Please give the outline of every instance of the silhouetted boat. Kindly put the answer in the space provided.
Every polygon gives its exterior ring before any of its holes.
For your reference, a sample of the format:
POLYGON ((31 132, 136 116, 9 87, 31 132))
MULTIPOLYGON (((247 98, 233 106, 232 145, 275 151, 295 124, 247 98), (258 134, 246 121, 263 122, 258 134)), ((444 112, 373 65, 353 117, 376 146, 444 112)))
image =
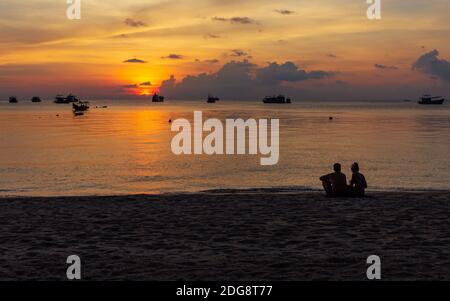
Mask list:
POLYGON ((70 94, 66 97, 65 97, 62 95, 58 94, 55 98, 55 101, 53 102, 60 104, 67 104, 77 102, 81 101, 80 100, 78 97, 72 94, 70 94))
POLYGON ((433 97, 429 95, 424 95, 418 103, 422 105, 441 105, 443 104, 445 100, 443 97, 439 96, 433 97))
POLYGON ((207 102, 208 103, 216 103, 214 102, 221 100, 217 97, 215 97, 211 95, 208 95, 207 102))
POLYGON ((287 98, 283 95, 279 95, 277 96, 266 96, 263 100, 264 103, 269 104, 289 104, 291 103, 291 99, 289 98, 287 98))
POLYGON ((14 96, 10 96, 12 97, 9 97, 9 103, 18 103, 18 99, 14 96))
POLYGON ((36 103, 42 102, 41 101, 40 97, 36 96, 33 96, 31 100, 31 102, 36 103))
POLYGON ((71 103, 75 102, 79 102, 81 100, 78 97, 72 94, 70 94, 66 97, 67 101, 67 102, 71 103))
POLYGON ((159 95, 155 93, 152 98, 152 102, 164 102, 165 97, 164 99, 164 97, 159 95))
POLYGON ((88 102, 78 101, 79 102, 75 103, 72 104, 74 113, 80 112, 84 112, 88 110, 89 110, 89 104, 88 102))
POLYGON ((56 94, 55 100, 54 102, 58 104, 67 104, 69 103, 67 99, 67 98, 62 95, 58 94, 57 96, 56 94))

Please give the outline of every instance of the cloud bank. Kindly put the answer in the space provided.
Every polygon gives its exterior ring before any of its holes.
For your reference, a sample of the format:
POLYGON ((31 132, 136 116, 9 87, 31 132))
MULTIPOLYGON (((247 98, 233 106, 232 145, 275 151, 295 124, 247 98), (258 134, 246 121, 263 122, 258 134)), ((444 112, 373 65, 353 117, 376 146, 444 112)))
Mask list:
POLYGON ((242 61, 232 61, 224 65, 220 70, 215 73, 209 74, 204 73, 197 75, 188 75, 178 83, 173 75, 168 79, 163 81, 160 89, 162 94, 172 99, 203 99, 208 93, 212 93, 224 99, 256 99, 261 98, 267 94, 273 94, 291 92, 293 88, 286 84, 310 80, 321 79, 335 76, 334 73, 320 70, 307 72, 296 65, 292 62, 287 62, 283 64, 271 63, 264 67, 260 67, 253 64, 246 60, 242 61))
POLYGON ((444 59, 440 59, 438 50, 434 50, 429 52, 419 57, 412 67, 414 70, 418 70, 424 73, 441 79, 446 81, 450 81, 450 62, 444 59))

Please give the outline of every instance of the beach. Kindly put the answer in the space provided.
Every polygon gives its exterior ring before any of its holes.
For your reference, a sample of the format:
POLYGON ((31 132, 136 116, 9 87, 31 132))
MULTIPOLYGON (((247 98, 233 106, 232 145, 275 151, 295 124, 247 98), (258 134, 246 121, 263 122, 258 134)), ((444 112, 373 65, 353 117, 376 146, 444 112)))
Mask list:
POLYGON ((450 207, 450 191, 412 191, 370 192, 366 198, 351 198, 331 199, 316 191, 297 191, 293 189, 252 189, 248 190, 219 190, 194 193, 149 195, 66 197, 4 197, 0 199, 0 280, 66 280, 66 260, 69 255, 78 255, 82 261, 82 280, 235 280, 366 280, 367 259, 371 254, 381 257, 382 280, 450 280, 450 229, 449 225, 450 207))

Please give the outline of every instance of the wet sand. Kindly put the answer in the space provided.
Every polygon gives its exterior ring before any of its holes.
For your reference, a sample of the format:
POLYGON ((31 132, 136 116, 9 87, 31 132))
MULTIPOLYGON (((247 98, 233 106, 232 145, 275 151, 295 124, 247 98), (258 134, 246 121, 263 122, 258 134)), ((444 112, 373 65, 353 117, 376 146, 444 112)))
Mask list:
POLYGON ((304 192, 285 190, 255 190, 251 191, 221 191, 177 195, 46 198, 0 198, 0 280, 66 280, 66 257, 73 254, 80 255, 82 262, 82 279, 87 280, 366 280, 366 257, 373 254, 382 258, 382 276, 384 280, 450 280, 450 191, 420 192, 373 192, 365 199, 328 199, 318 192, 304 192))

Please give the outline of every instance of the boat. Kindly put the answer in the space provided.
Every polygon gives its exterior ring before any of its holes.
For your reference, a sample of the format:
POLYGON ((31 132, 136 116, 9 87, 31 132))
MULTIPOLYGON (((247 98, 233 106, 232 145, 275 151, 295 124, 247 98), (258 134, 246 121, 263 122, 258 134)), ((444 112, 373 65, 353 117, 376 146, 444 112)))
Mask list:
POLYGON ((72 104, 74 113, 76 114, 78 112, 84 112, 88 110, 89 110, 89 102, 82 101, 78 101, 78 102, 72 104))
POLYGON ((69 94, 66 98, 67 102, 70 103, 78 102, 81 100, 78 97, 72 94, 69 94))
POLYGON ((165 97, 164 99, 164 97, 159 95, 155 93, 152 98, 152 102, 164 102, 165 97))
POLYGON ((34 96, 31 98, 31 102, 36 103, 41 102, 41 101, 40 97, 36 96, 34 96))
POLYGON ((12 97, 9 97, 9 103, 18 103, 18 99, 14 96, 10 96, 12 97))
POLYGON ((423 95, 421 99, 418 103, 422 105, 441 105, 443 104, 445 100, 443 97, 439 96, 433 96, 426 94, 427 95, 423 95))
POLYGON ((58 94, 57 96, 56 94, 55 100, 54 102, 58 104, 67 104, 69 103, 66 97, 60 94, 58 94))
POLYGON ((220 100, 220 98, 212 96, 213 95, 209 95, 208 94, 207 103, 215 103, 220 100))
POLYGON ((283 95, 279 95, 277 96, 266 96, 263 100, 264 103, 269 104, 289 104, 291 103, 291 99, 289 98, 287 98, 283 95))

